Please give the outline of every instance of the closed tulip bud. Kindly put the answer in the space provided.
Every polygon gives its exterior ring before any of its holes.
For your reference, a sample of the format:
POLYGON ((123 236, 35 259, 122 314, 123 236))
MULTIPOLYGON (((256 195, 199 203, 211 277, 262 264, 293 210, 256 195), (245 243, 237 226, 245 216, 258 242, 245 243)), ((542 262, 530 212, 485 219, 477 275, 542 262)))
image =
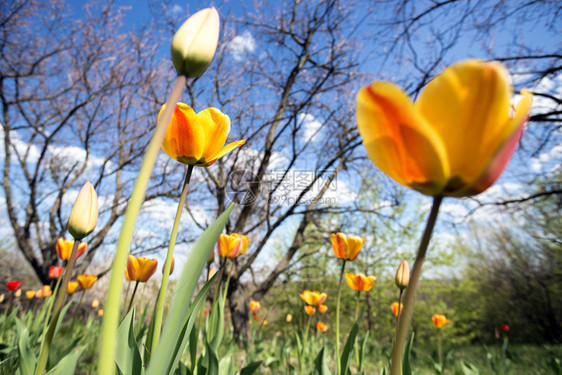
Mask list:
POLYGON ((214 247, 210 254, 209 258, 207 262, 208 265, 209 263, 209 265, 213 263, 215 259, 215 252, 214 247))
POLYGON ((75 292, 79 284, 79 283, 75 281, 71 281, 68 283, 67 290, 67 294, 71 295, 72 294, 75 292))
POLYGON ((35 295, 35 291, 26 291, 26 298, 28 299, 32 299, 35 295))
POLYGON ((394 302, 391 306, 391 310, 394 315, 397 316, 403 311, 403 305, 402 303, 394 302))
POLYGON ((81 240, 92 232, 97 224, 98 216, 98 204, 97 195, 91 183, 88 180, 84 185, 80 191, 71 212, 68 223, 68 230, 75 240, 81 240))
POLYGON ((178 74, 190 77, 197 77, 201 75, 206 71, 214 56, 217 46, 219 37, 220 21, 217 10, 213 7, 202 10, 194 14, 185 21, 175 34, 172 40, 171 51, 172 60, 178 74))
POLYGON ((303 307, 305 308, 304 309, 307 315, 311 315, 315 314, 316 310, 316 308, 312 306, 307 305, 303 307))
POLYGON ((262 326, 266 326, 268 324, 267 320, 265 320, 262 322, 262 326))
POLYGON ((63 267, 61 267, 51 266, 49 270, 49 277, 55 279, 59 278, 61 276, 63 269, 63 267))
POLYGON ((319 304, 318 311, 322 314, 323 314, 327 312, 328 310, 328 306, 321 304, 320 306, 319 304))
POLYGON ((292 318, 292 314, 288 313, 290 314, 287 314, 286 318, 286 322, 289 322, 287 323, 291 322, 293 317, 292 318))
POLYGON ((100 300, 96 299, 94 300, 93 300, 91 305, 93 309, 94 308, 95 309, 99 307, 99 301, 100 300))
POLYGON ((439 328, 441 328, 449 322, 450 320, 445 317, 445 315, 439 314, 435 314, 432 316, 432 320, 435 326, 439 328))
POLYGON ((328 330, 328 326, 324 323, 322 322, 318 322, 316 326, 317 330, 321 332, 326 332, 328 330))
POLYGON ((103 309, 99 309, 97 313, 99 317, 102 317, 104 315, 104 311, 103 309))
POLYGON ((15 292, 14 296, 18 298, 20 297, 22 293, 21 289, 19 289, 15 292))
POLYGON ((408 262, 405 260, 403 260, 400 265, 397 271, 395 278, 395 283, 400 290, 404 289, 408 286, 410 277, 410 270, 408 262))
POLYGON ((216 274, 217 270, 218 269, 214 266, 209 270, 208 279, 209 280, 216 274))
POLYGON ((0 303, 1 303, 3 302, 5 298, 5 294, 3 293, 1 294, 0 295, 0 303))
MULTIPOLYGON (((169 275, 172 275, 175 267, 175 257, 172 257, 171 267, 170 270, 169 275)), ((162 274, 164 273, 165 263, 164 264, 162 268, 162 274)))

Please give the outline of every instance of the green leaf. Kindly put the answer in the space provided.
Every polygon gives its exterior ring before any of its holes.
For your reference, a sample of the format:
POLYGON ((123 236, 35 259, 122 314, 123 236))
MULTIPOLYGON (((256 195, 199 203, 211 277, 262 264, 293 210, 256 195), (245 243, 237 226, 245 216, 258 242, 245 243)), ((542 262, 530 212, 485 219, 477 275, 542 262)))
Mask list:
POLYGON ((207 358, 208 362, 207 371, 207 375, 218 375, 219 373, 219 364, 217 355, 213 348, 211 347, 210 343, 207 343, 206 347, 207 351, 207 358))
POLYGON ((410 357, 413 344, 414 340, 415 333, 413 331, 412 334, 406 346, 403 359, 402 372, 403 375, 411 375, 412 373, 410 362, 410 357))
POLYGON ((34 354, 29 347, 29 337, 27 328, 24 325, 19 319, 15 318, 17 331, 19 339, 18 342, 18 353, 20 366, 20 370, 22 375, 33 375, 35 371, 37 360, 34 354))
POLYGON ((370 332, 368 330, 361 343, 360 349, 359 356, 358 372, 360 372, 362 369, 366 352, 367 350, 367 345, 370 332))
POLYGON ((248 365, 241 370, 240 375, 252 375, 260 366, 262 362, 263 361, 256 361, 254 362, 253 362, 248 365))
POLYGON ((328 367, 326 362, 325 347, 323 347, 316 358, 315 363, 315 368, 318 374, 321 375, 331 375, 331 374, 328 367))
POLYGON ((354 324, 350 333, 347 340, 342 353, 340 362, 341 364, 341 370, 343 375, 347 374, 349 371, 350 358, 353 351, 354 346, 356 337, 359 329, 359 326, 363 318, 364 312, 363 310, 357 320, 354 324))
POLYGON ((117 333, 115 360, 119 373, 123 375, 138 375, 143 373, 143 366, 141 357, 135 336, 135 328, 134 324, 135 320, 135 310, 131 309, 119 326, 117 333))
POLYGON ((75 374, 76 365, 79 358, 83 351, 83 347, 82 349, 75 350, 70 353, 62 358, 52 369, 47 372, 47 375, 71 375, 75 374))
POLYGON ((223 356, 219 362, 219 375, 233 375, 235 374, 233 361, 232 356, 223 356))
POLYGON ((199 336, 199 331, 198 327, 194 326, 191 331, 189 339, 189 347, 190 355, 191 363, 190 361, 191 367, 191 371, 195 371, 197 364, 197 347, 199 336))
MULTIPOLYGON (((223 299, 219 297, 213 304, 211 316, 211 330, 213 333, 213 337, 207 339, 211 339, 210 343, 213 348, 217 351, 219 347, 223 337, 224 333, 224 308, 223 299)), ((218 294, 222 296, 222 292, 218 294)))
POLYGON ((219 236, 223 229, 234 206, 232 203, 205 232, 201 236, 193 247, 186 261, 174 291, 171 303, 162 332, 161 338, 158 346, 152 355, 148 369, 147 374, 161 375, 162 374, 171 374, 174 369, 169 367, 175 356, 174 354, 177 347, 190 332, 177 328, 184 326, 189 317, 189 313, 187 307, 191 305, 191 300, 199 279, 219 236))

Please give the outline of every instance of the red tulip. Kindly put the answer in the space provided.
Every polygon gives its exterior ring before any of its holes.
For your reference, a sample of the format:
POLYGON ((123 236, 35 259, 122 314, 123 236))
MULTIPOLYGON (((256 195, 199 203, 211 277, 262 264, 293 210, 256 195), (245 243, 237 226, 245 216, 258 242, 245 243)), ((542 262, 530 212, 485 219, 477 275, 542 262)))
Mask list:
POLYGON ((11 281, 6 284, 8 290, 11 291, 15 291, 19 289, 22 284, 22 282, 18 281, 11 281))
POLYGON ((63 269, 63 267, 51 266, 49 270, 49 277, 55 279, 59 278, 61 276, 63 269))

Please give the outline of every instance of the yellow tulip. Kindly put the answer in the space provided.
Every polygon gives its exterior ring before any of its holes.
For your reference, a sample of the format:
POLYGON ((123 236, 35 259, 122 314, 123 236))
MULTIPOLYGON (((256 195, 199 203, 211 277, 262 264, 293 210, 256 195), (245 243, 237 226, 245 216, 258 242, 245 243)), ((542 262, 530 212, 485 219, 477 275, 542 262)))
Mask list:
POLYGON ((304 309, 307 315, 311 315, 315 314, 316 310, 316 308, 312 306, 306 305, 305 304, 304 309))
POLYGON ((150 277, 154 274, 157 268, 157 260, 140 257, 136 257, 129 254, 128 259, 126 274, 126 278, 131 281, 146 282, 148 281, 150 277))
POLYGON ((244 254, 247 250, 249 244, 249 240, 247 236, 235 233, 229 234, 231 235, 223 234, 220 235, 219 240, 217 244, 219 256, 232 259, 244 254))
POLYGON ((400 265, 397 271, 395 278, 395 283, 399 289, 403 290, 404 289, 408 286, 410 277, 410 270, 408 262, 405 260, 403 260, 400 265))
POLYGON ((250 309, 252 312, 256 312, 260 309, 261 305, 259 301, 251 300, 250 303, 250 309))
POLYGON ((32 299, 35 295, 35 291, 33 291, 29 290, 31 291, 26 291, 26 298, 28 299, 32 299))
POLYGON ((500 175, 515 149, 520 138, 531 107, 532 95, 527 91, 520 92, 523 97, 514 109, 510 103, 512 91, 507 70, 498 62, 487 63, 475 60, 467 60, 447 68, 427 85, 415 103, 398 87, 388 82, 375 82, 359 91, 357 98, 357 118, 359 130, 369 157, 381 170, 399 183, 429 196, 454 196, 459 197, 475 195, 487 189, 500 175))
POLYGON ((292 313, 291 315, 290 313, 286 315, 286 322, 289 322, 287 323, 291 322, 293 317, 292 318, 292 313))
POLYGON ((360 237, 354 236, 349 236, 349 237, 342 233, 331 234, 331 237, 330 237, 334 253, 338 258, 352 261, 356 259, 366 239, 360 237))
POLYGON ((97 195, 94 188, 88 180, 83 186, 80 191, 72 209, 68 222, 68 230, 75 240, 80 240, 90 234, 96 227, 98 218, 98 202, 97 195))
MULTIPOLYGON (((56 245, 56 250, 58 255, 61 260, 68 260, 70 257, 72 249, 74 244, 74 240, 69 240, 62 238, 58 238, 56 245)), ((87 250, 87 243, 81 242, 78 247, 77 252, 76 259, 82 256, 87 250)))
MULTIPOLYGON (((75 292, 79 284, 77 281, 69 281, 67 288, 67 294, 71 295, 72 294, 75 292)), ((84 287, 83 289, 85 289, 84 287)), ((97 280, 97 277, 96 278, 97 280)))
MULTIPOLYGON (((234 149, 244 144, 245 140, 236 141, 223 146, 230 132, 230 117, 215 108, 208 108, 196 114, 194 110, 186 104, 177 102, 177 106, 173 114, 162 145, 162 150, 172 158, 184 164, 205 167, 211 166, 214 162, 234 149)), ((162 114, 165 106, 163 106, 158 117, 162 114)))
POLYGON ((93 275, 84 274, 82 275, 78 275, 77 277, 77 281, 79 285, 82 289, 87 289, 91 288, 97 279, 97 276, 93 275))
POLYGON ((313 291, 305 290, 305 291, 299 295, 308 305, 314 306, 318 306, 322 304, 326 299, 328 294, 324 293, 320 293, 319 291, 313 291))
POLYGON ((91 307, 94 308, 94 309, 99 307, 99 301, 98 299, 94 299, 92 302, 91 307))
POLYGON ((439 328, 441 328, 449 322, 451 320, 449 320, 444 316, 446 315, 439 314, 435 314, 432 316, 432 320, 435 325, 439 328))
POLYGON ((346 273, 346 280, 349 287, 355 290, 360 291, 369 291, 372 287, 377 277, 371 276, 366 276, 360 273, 358 274, 346 273))
POLYGON ((212 60, 216 51, 219 37, 220 20, 217 10, 213 7, 199 11, 188 18, 177 31, 172 39, 171 52, 172 61, 178 73, 190 77, 197 77, 201 75, 205 72, 212 60))

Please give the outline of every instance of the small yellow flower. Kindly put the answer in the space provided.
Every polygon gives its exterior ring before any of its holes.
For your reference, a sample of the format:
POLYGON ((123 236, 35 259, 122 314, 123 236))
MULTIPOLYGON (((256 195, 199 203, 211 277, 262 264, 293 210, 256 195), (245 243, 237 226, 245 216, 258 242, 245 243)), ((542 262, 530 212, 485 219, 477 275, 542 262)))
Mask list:
POLYGON ((92 275, 84 274, 82 275, 78 275, 77 277, 77 281, 79 285, 82 289, 87 289, 91 288, 97 279, 97 275, 92 275))
MULTIPOLYGON (((79 284, 77 281, 69 281, 67 288, 67 294, 72 295, 76 290, 79 284)), ((84 287, 83 289, 85 289, 84 287)), ((96 278, 97 280, 97 277, 96 278)))
POLYGON ((349 236, 349 237, 342 233, 331 234, 331 241, 334 253, 338 258, 352 261, 356 259, 363 245, 364 245, 365 239, 360 237, 353 236, 349 236))
POLYGON ((240 255, 242 255, 246 252, 249 245, 249 240, 247 236, 235 233, 229 234, 220 234, 219 240, 217 244, 219 256, 226 258, 235 258, 240 255))
POLYGON ((322 304, 326 299, 328 294, 324 293, 320 293, 319 291, 313 291, 305 290, 304 292, 300 294, 300 296, 303 300, 305 302, 309 305, 314 306, 318 306, 322 304))

